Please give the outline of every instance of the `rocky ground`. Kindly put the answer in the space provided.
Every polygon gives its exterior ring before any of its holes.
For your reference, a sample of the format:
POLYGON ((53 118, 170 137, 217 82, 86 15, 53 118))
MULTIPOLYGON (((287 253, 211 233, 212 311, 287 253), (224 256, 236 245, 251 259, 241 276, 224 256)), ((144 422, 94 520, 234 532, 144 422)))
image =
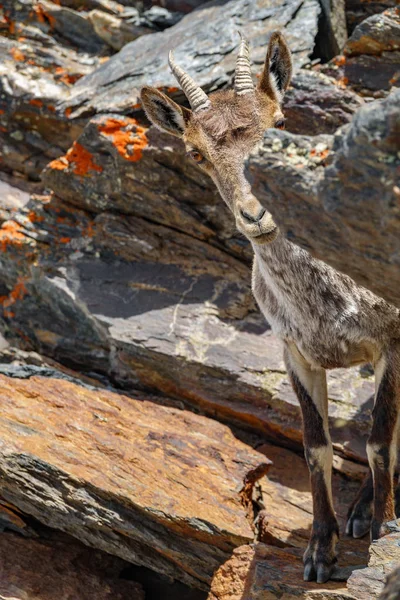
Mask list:
MULTIPOLYGON (((393 303, 400 304, 400 10, 396 1, 229 0, 205 3, 200 0, 137 1, 133 0, 4 0, 0 12, 0 330, 0 393, 2 409, 0 428, 0 599, 53 600, 100 598, 161 600, 378 599, 387 577, 400 563, 400 534, 394 533, 368 548, 368 540, 349 540, 343 533, 347 510, 366 471, 365 442, 369 432, 374 387, 370 368, 331 371, 329 378, 330 422, 334 445, 334 497, 342 531, 337 579, 322 587, 302 582, 301 558, 311 525, 311 499, 302 448, 300 410, 284 371, 280 344, 258 312, 250 291, 251 252, 211 183, 187 158, 180 142, 150 127, 139 102, 140 86, 150 83, 184 103, 167 66, 167 51, 174 46, 177 59, 208 92, 231 85, 239 27, 251 41, 254 75, 260 73, 270 32, 283 29, 294 55, 295 75, 284 102, 288 131, 270 130, 245 167, 256 194, 271 211, 288 237, 393 303)), ((393 573, 385 599, 395 590, 399 576, 393 573)))

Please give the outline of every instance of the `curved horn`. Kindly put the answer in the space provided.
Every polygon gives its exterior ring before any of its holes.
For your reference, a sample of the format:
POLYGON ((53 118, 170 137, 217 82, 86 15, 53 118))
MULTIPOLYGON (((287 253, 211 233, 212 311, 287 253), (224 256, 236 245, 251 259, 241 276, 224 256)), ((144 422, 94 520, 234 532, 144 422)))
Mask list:
POLYGON ((177 65, 174 59, 172 50, 171 52, 170 50, 168 62, 172 72, 186 96, 193 111, 196 112, 208 108, 211 104, 206 94, 194 81, 182 68, 177 65))
POLYGON ((239 95, 243 95, 249 93, 254 92, 254 86, 251 75, 251 68, 249 46, 247 41, 239 31, 239 33, 241 40, 239 51, 236 62, 234 85, 235 93, 239 95))

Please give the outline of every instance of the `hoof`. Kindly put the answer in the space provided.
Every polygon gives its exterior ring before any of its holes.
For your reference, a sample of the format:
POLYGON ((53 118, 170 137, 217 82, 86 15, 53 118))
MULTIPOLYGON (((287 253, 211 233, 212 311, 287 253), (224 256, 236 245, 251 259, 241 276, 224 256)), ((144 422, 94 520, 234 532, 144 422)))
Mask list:
POLYGON ((359 518, 351 516, 348 520, 346 526, 346 535, 357 539, 363 537, 369 533, 371 524, 371 518, 359 518))
POLYGON ((317 563, 314 565, 313 559, 309 559, 305 564, 304 569, 304 581, 315 581, 318 583, 324 583, 328 581, 331 577, 335 569, 336 561, 333 564, 317 563))

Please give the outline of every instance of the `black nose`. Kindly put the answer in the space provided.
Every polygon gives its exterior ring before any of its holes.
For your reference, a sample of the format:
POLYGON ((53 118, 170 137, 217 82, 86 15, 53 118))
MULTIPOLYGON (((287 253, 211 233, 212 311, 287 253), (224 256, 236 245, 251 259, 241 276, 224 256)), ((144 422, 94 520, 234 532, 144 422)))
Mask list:
POLYGON ((249 222, 250 223, 257 223, 261 220, 264 215, 266 211, 266 209, 262 208, 256 216, 252 215, 246 211, 245 210, 241 210, 241 214, 245 221, 249 222))

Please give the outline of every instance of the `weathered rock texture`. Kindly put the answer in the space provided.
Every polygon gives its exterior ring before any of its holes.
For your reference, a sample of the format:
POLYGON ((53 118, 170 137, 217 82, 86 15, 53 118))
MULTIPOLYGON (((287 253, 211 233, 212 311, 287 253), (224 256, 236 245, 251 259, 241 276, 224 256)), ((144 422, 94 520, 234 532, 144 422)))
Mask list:
POLYGON ((2 495, 6 500, 50 527, 63 530, 84 542, 134 563, 146 566, 197 587, 206 587, 214 571, 229 555, 234 547, 253 540, 251 494, 254 483, 267 471, 269 460, 235 439, 229 429, 217 423, 189 413, 99 390, 92 391, 69 382, 38 377, 23 381, 0 376, 2 413, 0 443, 0 476, 2 495))
POLYGON ((1 533, 0 538, 0 600, 94 600, 125 600, 129 597, 133 600, 144 600, 144 594, 138 584, 109 577, 101 570, 101 563, 97 565, 94 551, 89 551, 82 546, 53 541, 49 542, 23 538, 14 534, 1 533))
POLYGON ((282 549, 259 543, 254 546, 243 546, 235 550, 231 559, 219 568, 212 583, 208 600, 272 600, 286 598, 290 600, 297 598, 305 600, 355 600, 355 597, 348 594, 344 583, 331 581, 322 586, 315 583, 307 583, 302 581, 303 566, 300 551, 293 549, 282 549))
POLYGON ((353 31, 354 27, 371 15, 382 12, 387 9, 398 5, 398 0, 345 0, 346 14, 349 33, 353 31))
POLYGON ((400 597, 400 567, 392 572, 387 578, 385 587, 379 599, 380 600, 398 600, 400 597))
POLYGON ((344 49, 345 59, 343 65, 343 76, 346 83, 365 95, 382 95, 393 86, 399 87, 400 83, 400 8, 392 8, 381 14, 372 16, 359 24, 347 42, 344 49))
MULTIPOLYGON (((258 314, 251 299, 249 269, 240 261, 221 249, 188 235, 148 221, 135 215, 120 216, 105 211, 94 217, 55 198, 37 198, 17 220, 4 224, 1 239, 6 251, 1 266, 1 276, 4 283, 1 300, 7 336, 75 368, 106 374, 121 386, 155 391, 172 396, 214 416, 262 432, 270 437, 300 447, 302 438, 299 406, 285 375, 280 344, 258 314)), ((335 371, 330 375, 331 421, 336 449, 346 456, 363 460, 372 404, 373 382, 354 371, 335 371)))
MULTIPOLYGON (((380 595, 385 586, 386 578, 392 571, 400 566, 400 533, 394 533, 386 536, 370 546, 370 557, 367 568, 356 571, 352 574, 348 582, 348 588, 350 593, 358 600, 374 600, 381 597, 380 595)), ((392 596, 382 593, 382 598, 392 598, 396 600, 396 595, 392 596)), ((398 587, 397 594, 400 590, 398 587)))
POLYGON ((284 132, 267 132, 262 150, 248 161, 255 194, 272 213, 290 238, 336 268, 349 274, 358 282, 395 304, 400 306, 400 220, 399 205, 400 191, 399 166, 400 90, 395 90, 385 100, 364 106, 355 115, 350 125, 336 133, 331 151, 332 138, 296 137, 284 132))
POLYGON ((353 548, 346 548, 346 544, 350 545, 350 540, 343 540, 340 545, 339 562, 346 562, 346 569, 338 568, 331 581, 322 586, 314 583, 302 582, 303 567, 300 550, 293 548, 279 548, 259 542, 253 546, 243 546, 235 550, 232 557, 218 569, 214 576, 208 600, 259 600, 289 598, 300 598, 304 600, 376 600, 380 598, 397 600, 397 591, 394 582, 399 581, 396 574, 391 577, 393 581, 388 583, 387 592, 381 593, 384 588, 387 574, 400 564, 399 549, 399 534, 392 534, 371 545, 371 555, 368 568, 360 569, 360 561, 365 559, 353 548), (346 572, 351 574, 347 586, 345 582, 346 572), (389 595, 390 588, 393 595, 389 595))
POLYGON ((265 57, 268 39, 273 30, 282 29, 293 52, 296 68, 308 62, 314 48, 320 6, 317 0, 289 0, 272 5, 268 0, 259 0, 250 3, 245 0, 231 0, 227 2, 213 2, 184 17, 178 24, 164 32, 142 37, 127 45, 113 58, 90 75, 80 80, 64 105, 71 110, 73 116, 92 114, 96 112, 129 112, 139 108, 139 91, 144 84, 151 85, 167 90, 179 99, 183 98, 167 65, 167 57, 170 49, 175 47, 175 58, 182 67, 188 70, 207 91, 230 85, 234 70, 239 37, 237 32, 238 28, 249 38, 252 48, 252 59, 255 64, 254 71, 260 73, 265 57), (204 27, 204 23, 209 23, 211 27, 204 27))
POLYGON ((363 104, 363 99, 350 89, 339 85, 334 78, 312 70, 299 70, 293 79, 290 87, 284 98, 283 108, 286 120, 286 129, 292 133, 310 135, 333 134, 340 126, 349 123, 354 114, 363 104))

